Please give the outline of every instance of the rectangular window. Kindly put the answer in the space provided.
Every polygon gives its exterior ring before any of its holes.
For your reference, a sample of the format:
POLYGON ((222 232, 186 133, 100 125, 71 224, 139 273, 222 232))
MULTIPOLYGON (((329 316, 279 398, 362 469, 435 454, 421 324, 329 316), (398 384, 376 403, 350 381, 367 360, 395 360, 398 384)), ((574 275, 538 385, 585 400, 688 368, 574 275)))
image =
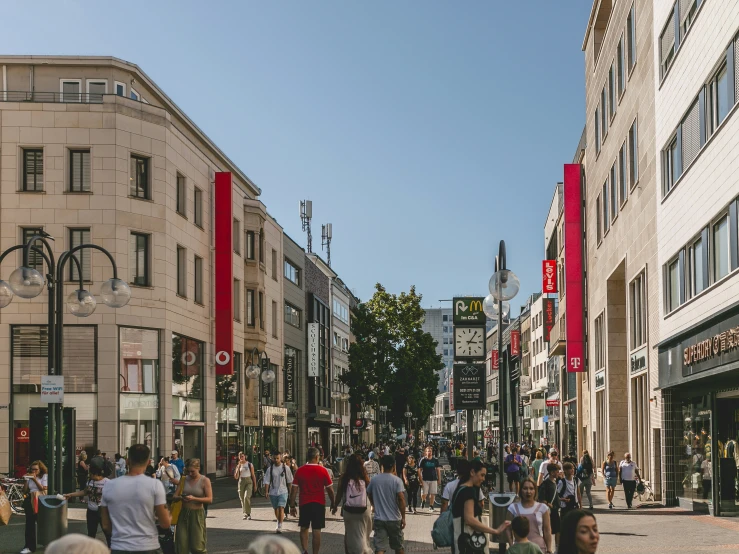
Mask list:
POLYGON ((61 102, 82 102, 81 85, 81 80, 75 79, 66 80, 62 79, 60 83, 61 102))
POLYGON ((684 37, 694 20, 699 4, 699 0, 680 0, 680 6, 679 10, 681 22, 680 28, 681 34, 681 39, 684 37))
POLYGON ((186 260, 186 249, 178 245, 177 248, 177 294, 183 297, 187 297, 186 260))
POLYGON ((240 280, 234 278, 233 283, 233 303, 234 321, 241 322, 240 299, 240 293, 241 287, 240 280))
POLYGON ((176 179, 176 211, 181 215, 186 215, 186 181, 184 176, 178 173, 177 172, 176 179))
POLYGON ((617 110, 616 82, 616 73, 615 66, 616 65, 612 64, 609 73, 608 83, 609 91, 609 113, 612 120, 617 110))
POLYGON ((342 302, 335 298, 334 297, 333 304, 333 312, 334 316, 344 323, 349 324, 349 315, 347 306, 342 302))
POLYGON ((250 260, 255 260, 255 251, 254 253, 255 245, 255 235, 254 231, 246 231, 246 258, 250 260))
POLYGON ((264 316, 264 295, 262 291, 260 291, 259 294, 259 315, 260 327, 263 331, 265 327, 264 316))
POLYGON ((266 249, 265 240, 265 234, 264 229, 261 229, 259 235, 260 244, 259 247, 260 252, 259 253, 259 259, 260 263, 265 264, 265 253, 266 249))
POLYGON ((600 109, 599 107, 595 109, 595 126, 594 124, 595 130, 595 153, 600 155, 600 109))
POLYGON ((638 166, 638 154, 637 131, 637 121, 635 120, 630 128, 628 137, 629 149, 629 166, 630 186, 634 186, 638 180, 639 175, 638 166))
POLYGON ((140 286, 150 286, 149 257, 149 247, 150 235, 138 233, 131 233, 130 242, 130 258, 129 263, 131 270, 131 280, 132 284, 140 286))
POLYGON ((285 301, 284 310, 284 319, 286 323, 295 327, 299 329, 301 328, 301 311, 285 301))
POLYGON ((681 280, 679 268, 679 259, 676 259, 668 265, 668 307, 667 311, 670 312, 676 309, 680 304, 680 294, 681 280))
POLYGON ((608 99, 607 90, 605 86, 604 86, 601 93, 601 116, 602 138, 603 142, 608 132, 608 117, 607 113, 609 112, 608 107, 608 99))
POLYGON ((272 276, 274 280, 278 280, 278 274, 277 251, 273 248, 271 252, 272 254, 271 260, 272 262, 272 276))
POLYGON ((729 83, 727 67, 725 63, 720 70, 713 76, 708 86, 709 100, 710 130, 711 134, 714 132, 727 116, 731 108, 730 101, 732 95, 729 86, 733 87, 734 83, 729 83))
POLYGON ((602 241, 602 233, 601 210, 601 197, 599 194, 596 200, 596 217, 597 245, 602 241))
POLYGON ((674 58, 676 45, 675 38, 675 25, 674 21, 675 13, 674 7, 670 14, 666 24, 660 36, 660 66, 661 76, 664 76, 671 65, 674 58))
POLYGON ((609 206, 609 197, 608 182, 607 178, 603 185, 602 190, 602 205, 603 227, 603 232, 604 236, 608 231, 610 227, 609 206))
POLYGON ((69 190, 72 192, 91 192, 91 171, 90 150, 70 150, 70 171, 69 190))
POLYGON ((233 219, 232 227, 233 239, 233 249, 235 253, 240 255, 240 238, 241 234, 240 227, 240 223, 237 219, 233 219))
POLYGON ((636 44, 635 10, 634 4, 632 6, 627 19, 627 33, 628 55, 628 63, 629 71, 632 70, 636 62, 637 57, 636 44))
POLYGON ((666 149, 663 153, 664 194, 667 194, 672 188, 681 175, 682 171, 681 155, 681 151, 678 139, 680 137, 676 136, 672 140, 666 149))
POLYGON ((286 258, 284 262, 284 276, 290 281, 296 285, 300 287, 300 269, 294 265, 286 258))
POLYGON ((202 190, 198 188, 194 188, 194 222, 196 226, 203 227, 203 209, 202 194, 202 190))
POLYGON ((604 313, 602 313, 595 319, 594 326, 594 337, 595 357, 596 371, 605 368, 605 344, 604 321, 604 313))
MULTIPOLYGON (((91 281, 91 251, 88 247, 75 252, 75 256, 80 263, 82 270, 82 276, 84 281, 91 281)), ((90 237, 90 228, 83 229, 69 229, 69 247, 70 249, 83 244, 88 244, 91 242, 90 237)), ((71 259, 67 263, 69 266, 69 279, 72 281, 79 280, 79 275, 76 264, 71 259)))
POLYGON ((150 199, 149 188, 149 158, 135 155, 131 155, 130 162, 130 195, 137 198, 150 199))
POLYGON ((625 73, 625 61, 624 40, 622 35, 617 48, 617 89, 619 97, 622 95, 625 89, 625 82, 626 78, 625 73))
POLYGON ((617 170, 617 162, 614 161, 610 171, 610 191, 611 195, 610 200, 611 214, 611 218, 613 221, 617 217, 619 204, 618 201, 618 193, 617 170))
POLYGON ((278 337, 278 313, 277 302, 272 301, 272 334, 274 338, 278 337))
POLYGON ((194 260, 194 301, 199 304, 203 304, 203 259, 195 255, 194 260))
MULTIPOLYGON (((35 269, 43 274, 47 273, 44 270, 44 260, 42 255, 33 250, 29 250, 28 257, 28 267, 35 269)), ((22 228, 22 244, 27 244, 29 240, 43 230, 41 227, 34 227, 30 228, 22 228)), ((33 245, 43 251, 43 245, 39 240, 33 245)), ((20 266, 24 263, 21 256, 20 266)))
POLYGON ((707 263, 708 251, 704 244, 703 235, 689 246, 690 277, 690 288, 691 296, 695 296, 704 290, 708 285, 706 277, 707 273, 707 263))
POLYGON ((625 203, 628 197, 628 190, 626 174, 627 172, 627 162, 626 158, 627 144, 625 140, 619 152, 618 165, 619 165, 618 172, 619 191, 621 204, 625 203))
POLYGON ((630 311, 630 346, 631 350, 638 348, 645 344, 647 340, 647 331, 646 326, 647 322, 646 277, 644 271, 630 283, 629 293, 630 297, 630 303, 629 307, 630 311))
POLYGON ((725 215, 714 224, 712 231, 712 275, 714 284, 729 273, 729 216, 725 215))
POLYGON ((107 94, 107 80, 88 80, 86 84, 87 84, 87 94, 88 102, 95 103, 103 103, 103 95, 107 94))
POLYGON ((117 96, 126 97, 126 86, 124 83, 118 82, 117 81, 113 84, 115 84, 115 93, 117 96))
POLYGON ((36 192, 43 191, 44 179, 44 170, 43 149, 23 149, 23 175, 22 190, 36 192))
POLYGON ((255 291, 251 289, 246 289, 246 316, 247 320, 246 322, 248 326, 255 326, 255 291))

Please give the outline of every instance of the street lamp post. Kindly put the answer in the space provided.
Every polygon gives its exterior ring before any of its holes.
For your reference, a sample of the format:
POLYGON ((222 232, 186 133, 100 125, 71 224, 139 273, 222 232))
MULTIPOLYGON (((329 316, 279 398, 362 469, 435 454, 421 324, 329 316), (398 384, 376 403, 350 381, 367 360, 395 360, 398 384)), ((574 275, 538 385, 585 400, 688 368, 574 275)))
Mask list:
MULTIPOLYGON (((250 352, 250 363, 245 369, 245 377, 252 380, 258 380, 268 385, 274 382, 276 378, 275 372, 270 367, 270 362, 266 352, 259 353, 256 347, 250 352)), ((262 459, 264 455, 264 426, 263 403, 263 389, 261 384, 258 389, 259 443, 259 455, 262 459)), ((261 465, 261 459, 259 461, 261 465)))
MULTIPOLYGON (((129 285, 118 278, 117 266, 111 254, 103 247, 93 244, 82 244, 64 252, 57 262, 49 242, 53 237, 40 231, 24 244, 12 246, 0 254, 0 263, 13 251, 23 249, 23 266, 13 271, 10 276, 8 282, 0 281, 0 309, 10 304, 14 296, 30 299, 38 296, 46 283, 48 294, 48 375, 63 376, 63 334, 64 294, 63 281, 65 264, 71 260, 77 270, 80 287, 69 295, 66 303, 70 313, 77 317, 86 317, 94 313, 97 303, 95 297, 85 289, 81 265, 76 253, 84 249, 98 250, 107 256, 113 268, 113 277, 102 284, 101 295, 103 302, 111 308, 124 307, 132 297, 129 285), (35 268, 29 267, 29 254, 32 250, 44 260, 47 270, 46 280, 35 268), (38 241, 43 247, 35 246, 38 241)), ((62 404, 56 403, 49 408, 48 422, 47 460, 49 464, 49 478, 48 489, 50 494, 59 494, 63 485, 63 435, 62 404)))
POLYGON ((418 425, 417 423, 418 419, 417 417, 413 417, 413 425, 412 432, 411 434, 415 443, 418 443, 418 436, 419 432, 418 425))
POLYGON ((408 404, 407 406, 407 410, 404 414, 404 415, 407 419, 406 438, 406 440, 409 440, 411 424, 411 418, 413 414, 410 410, 408 404))

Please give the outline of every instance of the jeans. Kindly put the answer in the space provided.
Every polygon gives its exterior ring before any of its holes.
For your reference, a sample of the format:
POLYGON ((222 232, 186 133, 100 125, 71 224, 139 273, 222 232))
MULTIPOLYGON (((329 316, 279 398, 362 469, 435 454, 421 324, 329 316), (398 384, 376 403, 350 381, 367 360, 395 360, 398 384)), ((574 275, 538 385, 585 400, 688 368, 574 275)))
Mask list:
MULTIPOLYGON (((99 511, 87 509, 86 514, 87 529, 87 533, 88 537, 92 538, 96 538, 98 526, 102 527, 101 519, 99 511)), ((104 532, 108 548, 110 548, 111 541, 111 537, 104 532)))
MULTIPOLYGON (((582 480, 580 485, 581 493, 582 497, 584 493, 587 497, 589 502, 589 507, 593 507, 593 502, 591 490, 592 488, 592 477, 587 477, 582 480)), ((583 499, 584 501, 584 496, 583 499)))
POLYGON ((636 480, 622 480, 626 501, 627 506, 631 508, 633 499, 636 488, 636 480))
POLYGON ((419 483, 417 482, 415 483, 410 483, 407 488, 408 500, 408 507, 415 509, 418 503, 418 497, 419 483))

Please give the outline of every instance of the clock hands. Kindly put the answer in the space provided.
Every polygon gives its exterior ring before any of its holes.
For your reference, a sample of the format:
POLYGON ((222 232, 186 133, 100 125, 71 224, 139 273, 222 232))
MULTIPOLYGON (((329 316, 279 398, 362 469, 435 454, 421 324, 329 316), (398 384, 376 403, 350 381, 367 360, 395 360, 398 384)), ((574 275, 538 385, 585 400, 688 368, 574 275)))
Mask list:
POLYGON ((475 331, 473 336, 472 337, 468 342, 467 340, 467 344, 472 344, 472 343, 477 335, 477 331, 475 331))

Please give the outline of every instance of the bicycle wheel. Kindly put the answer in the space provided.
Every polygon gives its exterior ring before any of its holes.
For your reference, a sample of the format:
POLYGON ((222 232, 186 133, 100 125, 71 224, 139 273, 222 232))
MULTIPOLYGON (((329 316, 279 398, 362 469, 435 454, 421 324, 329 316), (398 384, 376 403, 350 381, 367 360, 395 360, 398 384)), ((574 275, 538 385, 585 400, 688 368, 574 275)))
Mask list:
POLYGON ((18 515, 25 515, 24 506, 24 500, 23 495, 20 490, 16 487, 12 487, 7 495, 11 508, 12 512, 18 515))

